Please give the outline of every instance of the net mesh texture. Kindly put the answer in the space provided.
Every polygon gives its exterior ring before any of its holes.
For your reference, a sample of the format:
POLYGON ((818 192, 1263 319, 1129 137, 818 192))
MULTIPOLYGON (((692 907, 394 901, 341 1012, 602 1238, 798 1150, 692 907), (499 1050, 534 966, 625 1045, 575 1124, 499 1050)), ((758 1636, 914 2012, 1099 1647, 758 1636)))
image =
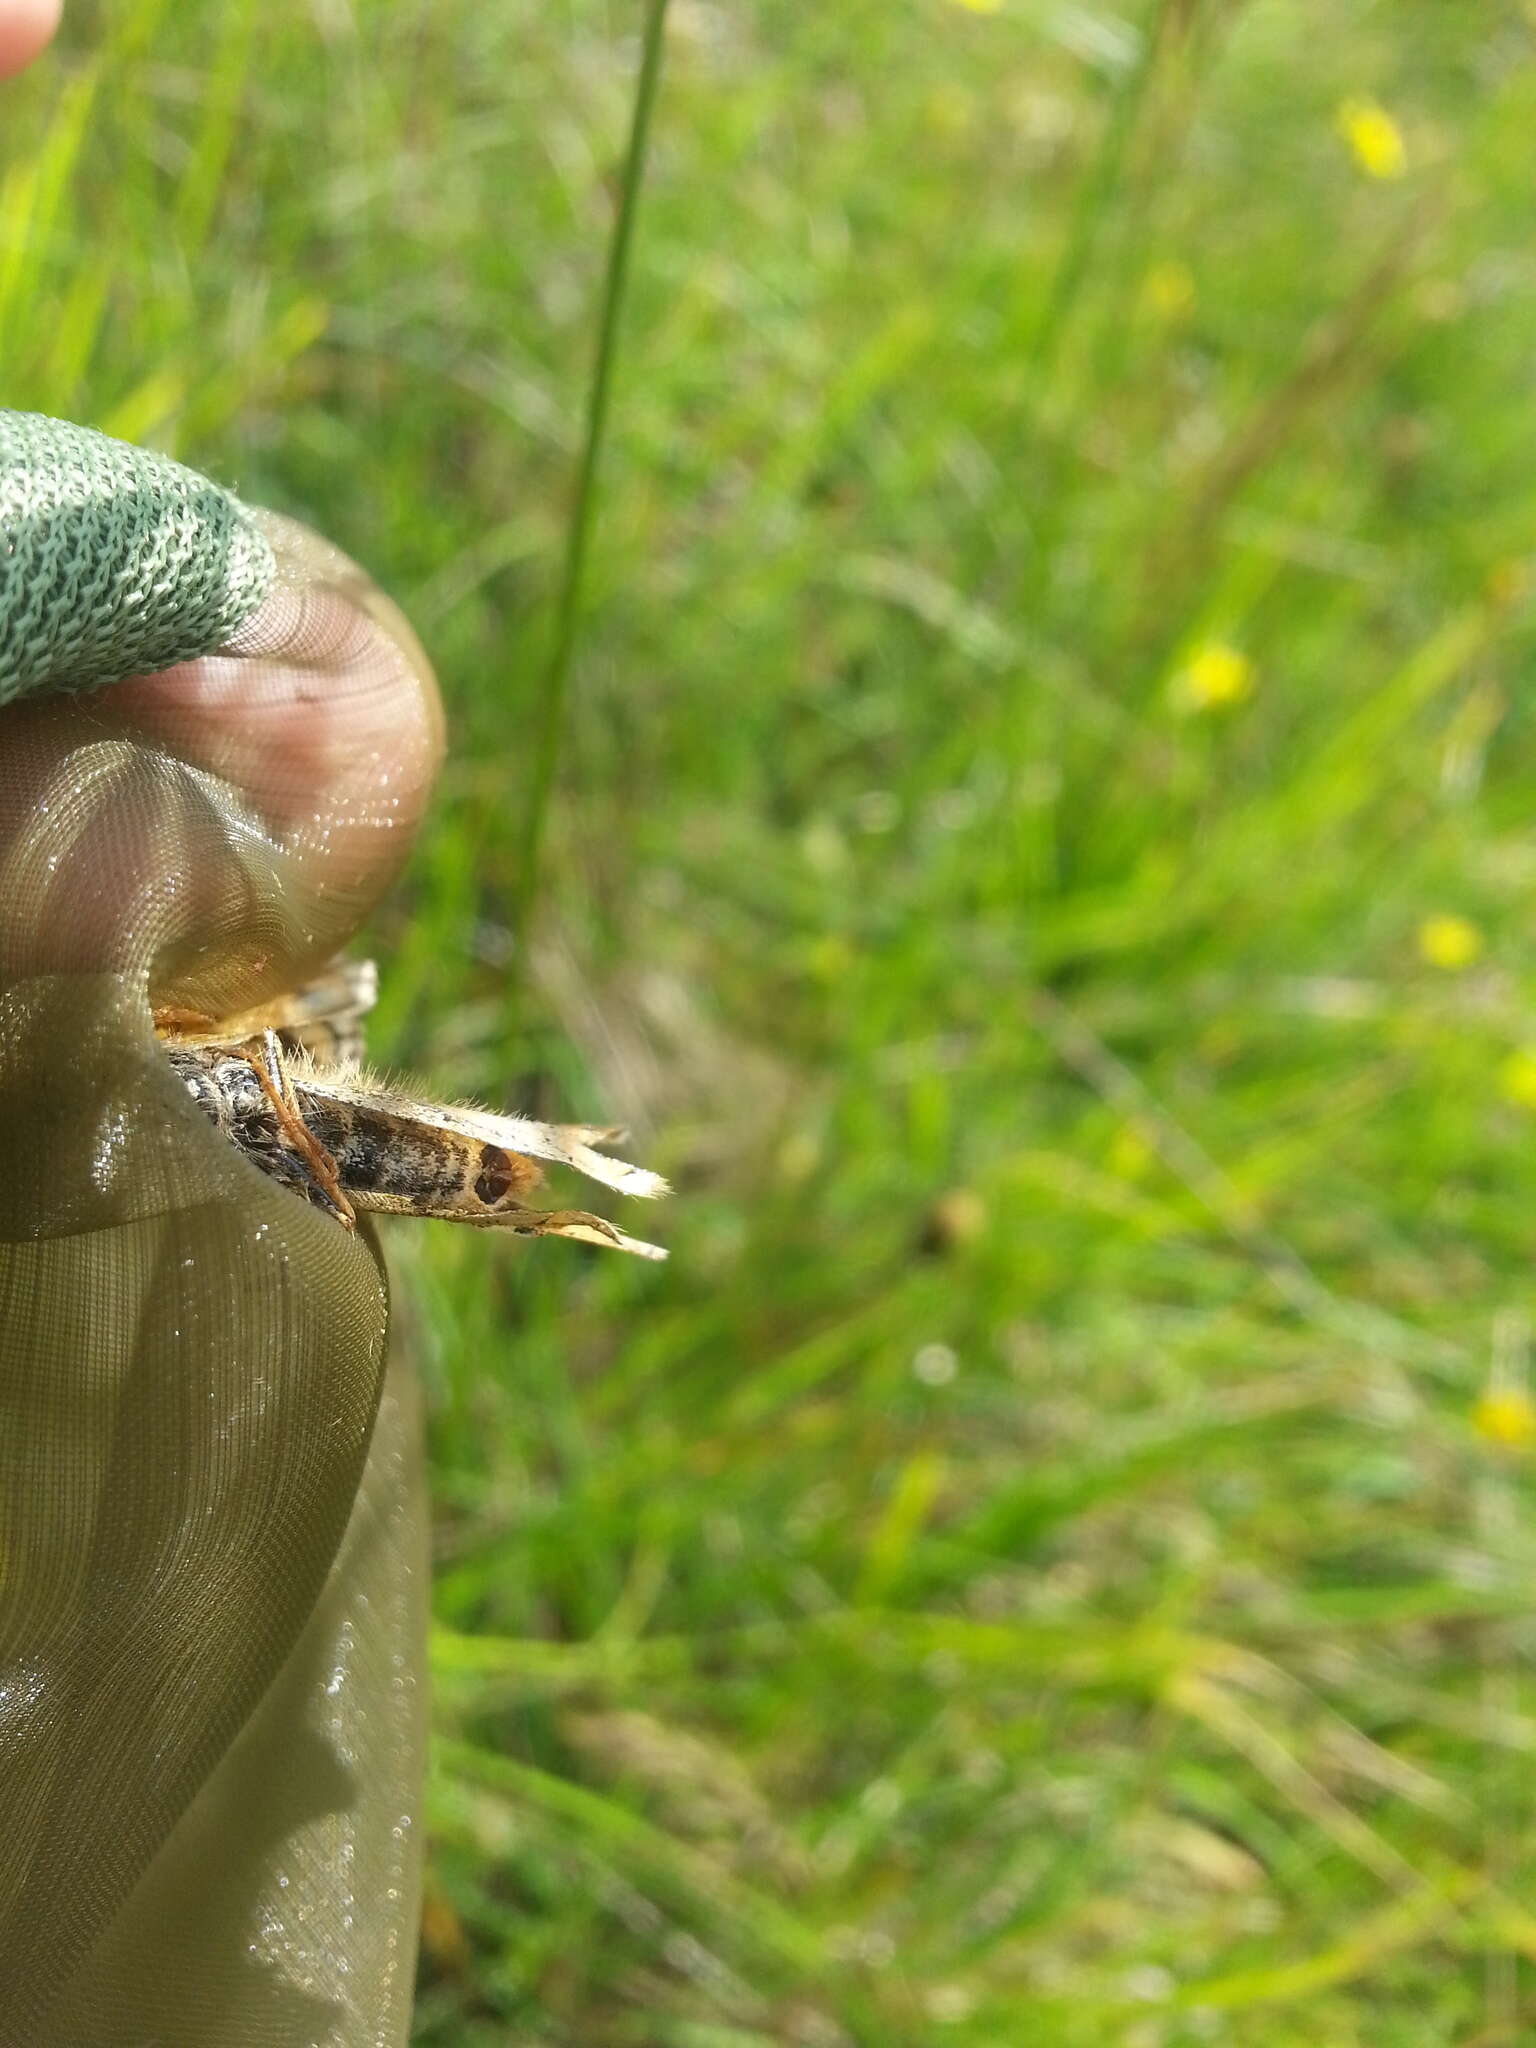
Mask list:
POLYGON ((270 1181, 210 1125, 168 1068, 152 1020, 165 1005, 217 1018, 295 987, 346 939, 392 877, 410 839, 442 741, 430 671, 402 619, 348 559, 293 523, 254 512, 182 466, 66 424, 0 412, 0 1559, 0 2044, 13 2048, 399 2048, 408 2034, 418 1903, 425 1587, 419 1436, 408 1376, 387 1364, 387 1286, 375 1246, 270 1181))

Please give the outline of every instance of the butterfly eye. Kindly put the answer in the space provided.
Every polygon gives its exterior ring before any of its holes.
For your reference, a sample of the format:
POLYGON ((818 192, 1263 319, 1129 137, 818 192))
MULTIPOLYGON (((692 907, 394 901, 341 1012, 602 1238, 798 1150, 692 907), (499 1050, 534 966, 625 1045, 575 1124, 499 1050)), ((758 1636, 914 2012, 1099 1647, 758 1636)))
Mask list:
MULTIPOLYGON (((521 1182, 514 1166, 514 1157, 497 1146, 488 1144, 481 1147, 477 1160, 478 1172, 473 1184, 473 1190, 476 1198, 490 1208, 503 1199, 521 1182)), ((521 1185, 526 1186, 531 1176, 522 1178, 521 1185)))

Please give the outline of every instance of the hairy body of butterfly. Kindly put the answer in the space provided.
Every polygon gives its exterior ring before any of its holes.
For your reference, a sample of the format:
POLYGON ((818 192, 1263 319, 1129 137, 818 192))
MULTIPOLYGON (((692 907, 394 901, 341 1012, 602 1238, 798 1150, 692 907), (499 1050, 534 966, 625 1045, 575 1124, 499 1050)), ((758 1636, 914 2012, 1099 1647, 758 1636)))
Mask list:
POLYGON ((562 1236, 659 1260, 666 1254, 587 1211, 532 1209, 524 1199, 544 1178, 530 1153, 562 1162, 627 1193, 651 1197, 666 1191, 661 1178, 594 1149, 621 1134, 591 1126, 558 1126, 424 1101, 387 1089, 364 1074, 325 1069, 286 1051, 271 1026, 258 1038, 240 1046, 167 1046, 169 1065, 211 1121, 256 1166, 306 1201, 325 1208, 347 1228, 358 1211, 447 1220, 529 1236, 562 1236))

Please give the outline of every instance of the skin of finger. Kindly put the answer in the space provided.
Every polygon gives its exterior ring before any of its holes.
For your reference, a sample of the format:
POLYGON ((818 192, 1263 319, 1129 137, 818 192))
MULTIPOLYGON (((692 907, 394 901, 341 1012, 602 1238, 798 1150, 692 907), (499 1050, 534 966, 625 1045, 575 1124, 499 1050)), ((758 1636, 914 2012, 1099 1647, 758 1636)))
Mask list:
POLYGON ((0 79, 14 75, 32 61, 50 41, 58 26, 61 14, 61 0, 0 0, 0 79))
POLYGON ((269 596, 220 653, 84 696, 13 705, 0 714, 0 962, 9 976, 65 971, 148 974, 153 1001, 218 1014, 280 994, 343 944, 394 878, 412 841, 443 752, 443 719, 431 668, 401 615, 346 557, 286 520, 272 525, 281 573, 269 596))

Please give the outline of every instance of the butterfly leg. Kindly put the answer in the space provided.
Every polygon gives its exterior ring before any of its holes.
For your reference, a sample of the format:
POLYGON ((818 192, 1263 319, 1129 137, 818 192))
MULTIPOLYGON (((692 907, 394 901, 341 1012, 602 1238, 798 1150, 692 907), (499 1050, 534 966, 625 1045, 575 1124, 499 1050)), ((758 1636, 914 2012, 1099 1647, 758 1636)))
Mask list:
POLYGON ((280 1136, 302 1160, 324 1204, 349 1231, 356 1227, 356 1212, 342 1186, 335 1160, 315 1137, 302 1117, 277 1032, 267 1027, 260 1039, 251 1043, 249 1054, 251 1067, 274 1112, 280 1136))

